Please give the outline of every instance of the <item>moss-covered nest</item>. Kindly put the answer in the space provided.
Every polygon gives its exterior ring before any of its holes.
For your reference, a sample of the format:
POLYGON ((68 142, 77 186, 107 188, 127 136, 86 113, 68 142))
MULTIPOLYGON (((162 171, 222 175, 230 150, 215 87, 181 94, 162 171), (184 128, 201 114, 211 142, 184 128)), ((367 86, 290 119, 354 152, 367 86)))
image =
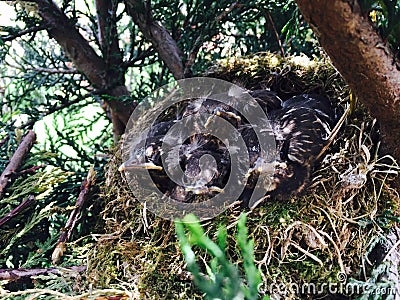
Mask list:
MULTIPOLYGON (((390 187, 390 182, 395 176, 396 164, 389 156, 381 157, 379 153, 379 132, 376 122, 366 114, 362 107, 358 104, 356 109, 349 115, 338 137, 319 167, 313 172, 311 186, 304 193, 284 202, 269 201, 252 211, 247 211, 249 235, 254 240, 256 262, 262 274, 264 285, 267 289, 273 284, 316 283, 338 282, 338 274, 345 273, 347 277, 360 284, 377 279, 381 274, 373 271, 377 267, 373 257, 369 254, 398 216, 399 197, 390 187)), ((94 287, 105 288, 114 285, 131 292, 139 298, 148 299, 202 299, 201 294, 192 283, 190 274, 185 270, 185 265, 177 240, 173 223, 155 216, 136 200, 118 169, 121 162, 118 149, 106 169, 106 184, 102 189, 106 207, 102 213, 106 234, 99 237, 88 258, 88 275, 94 287)), ((299 93, 317 93, 325 95, 344 106, 349 104, 350 92, 341 77, 328 60, 311 60, 304 56, 282 58, 268 53, 259 53, 249 57, 233 58, 219 62, 205 75, 224 79, 249 89, 268 88, 275 91, 284 99, 299 93)), ((203 223, 206 231, 212 238, 220 225, 228 226, 229 242, 228 258, 240 265, 240 260, 234 239, 238 217, 243 210, 239 206, 229 209, 216 218, 203 223)), ((284 298, 305 298, 297 293, 288 293, 284 298)), ((199 257, 207 261, 209 255, 197 249, 199 257)))

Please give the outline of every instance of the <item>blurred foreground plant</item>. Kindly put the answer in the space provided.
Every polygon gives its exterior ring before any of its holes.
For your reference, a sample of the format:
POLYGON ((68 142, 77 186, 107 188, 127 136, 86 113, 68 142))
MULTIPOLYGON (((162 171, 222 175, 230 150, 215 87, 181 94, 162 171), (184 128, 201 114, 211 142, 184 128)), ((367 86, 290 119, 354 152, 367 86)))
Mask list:
MULTIPOLYGON (((237 225, 238 231, 236 239, 243 261, 243 266, 245 277, 244 279, 236 264, 229 261, 226 255, 227 235, 227 231, 226 227, 219 227, 217 234, 217 243, 213 242, 204 232, 198 219, 193 214, 189 214, 182 219, 175 222, 176 231, 179 241, 188 269, 193 276, 193 280, 196 285, 205 295, 205 299, 258 299, 258 287, 262 281, 260 273, 254 262, 254 242, 247 238, 248 232, 246 226, 246 214, 241 214, 237 225), (206 267, 207 276, 202 273, 194 252, 191 246, 198 246, 206 251, 213 257, 209 262, 205 262, 206 267), (188 235, 184 232, 186 228, 188 235)), ((270 299, 266 295, 263 299, 270 299)))

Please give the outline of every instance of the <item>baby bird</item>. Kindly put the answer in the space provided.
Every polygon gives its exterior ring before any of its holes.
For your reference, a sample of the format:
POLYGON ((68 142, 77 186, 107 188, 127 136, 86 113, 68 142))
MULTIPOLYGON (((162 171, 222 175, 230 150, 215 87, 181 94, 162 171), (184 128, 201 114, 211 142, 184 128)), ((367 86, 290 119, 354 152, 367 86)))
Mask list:
POLYGON ((148 169, 152 179, 163 194, 181 202, 201 202, 223 192, 231 173, 231 153, 237 144, 235 140, 223 141, 218 138, 223 132, 216 134, 198 132, 189 137, 181 136, 179 132, 167 136, 167 132, 171 130, 176 122, 184 120, 189 116, 200 116, 194 121, 200 124, 191 124, 196 128, 206 128, 212 124, 214 116, 228 121, 244 140, 250 166, 239 167, 243 180, 244 188, 239 198, 244 206, 255 207, 261 201, 249 201, 261 175, 268 174, 261 183, 263 195, 260 199, 281 199, 303 191, 309 181, 310 175, 337 122, 343 112, 339 106, 333 104, 326 98, 320 95, 299 95, 283 101, 271 90, 256 90, 248 92, 257 102, 269 119, 271 136, 275 139, 274 149, 261 149, 255 130, 261 130, 254 127, 251 120, 247 120, 241 112, 220 101, 204 98, 187 101, 176 109, 172 109, 173 113, 164 115, 151 128, 138 149, 131 149, 130 159, 120 167, 120 172, 135 168, 143 168, 148 169), (177 168, 167 168, 162 164, 171 162, 176 156, 181 170, 181 181, 170 178, 177 168), (168 144, 169 153, 163 153, 163 143, 168 144))

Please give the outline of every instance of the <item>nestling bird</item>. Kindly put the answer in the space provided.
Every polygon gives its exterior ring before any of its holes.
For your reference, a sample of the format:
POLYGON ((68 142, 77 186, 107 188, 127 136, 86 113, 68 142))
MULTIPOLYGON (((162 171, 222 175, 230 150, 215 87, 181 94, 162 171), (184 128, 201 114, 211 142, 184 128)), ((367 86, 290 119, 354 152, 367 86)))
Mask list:
POLYGON ((317 162, 317 158, 328 141, 332 130, 334 128, 343 112, 340 106, 335 106, 326 98, 320 95, 314 95, 302 94, 304 95, 295 96, 283 102, 281 108, 273 110, 269 113, 272 128, 276 141, 276 145, 279 152, 279 160, 285 166, 277 169, 274 178, 274 186, 270 193, 271 197, 282 197, 301 192, 305 187, 309 180, 311 171, 317 162))
POLYGON ((258 204, 248 203, 260 174, 270 172, 262 186, 265 197, 275 199, 284 198, 302 191, 308 183, 311 172, 334 127, 342 114, 341 108, 320 95, 299 95, 283 101, 273 92, 268 90, 257 90, 248 92, 257 102, 268 117, 271 127, 271 134, 275 139, 275 148, 267 150, 275 154, 269 157, 261 151, 256 132, 251 120, 246 119, 242 113, 224 103, 211 99, 204 98, 187 101, 161 118, 154 124, 146 137, 145 146, 139 149, 132 149, 130 160, 120 167, 121 171, 131 168, 146 168, 159 189, 165 195, 182 202, 200 202, 223 192, 231 174, 232 153, 235 149, 236 140, 222 141, 216 136, 224 136, 226 129, 219 127, 216 133, 198 132, 188 137, 179 132, 167 133, 174 130, 174 124, 179 121, 183 121, 189 116, 196 116, 194 127, 207 128, 213 121, 211 116, 222 118, 230 124, 239 132, 245 143, 249 162, 248 166, 239 167, 244 182, 244 189, 239 198, 245 206, 258 204), (170 170, 163 164, 173 161, 174 157, 178 157, 179 165, 183 172, 183 179, 178 183, 169 177, 177 170, 170 170), (169 145, 168 154, 163 152, 163 143, 169 145), (135 156, 142 157, 144 153, 145 161, 136 160, 135 156))

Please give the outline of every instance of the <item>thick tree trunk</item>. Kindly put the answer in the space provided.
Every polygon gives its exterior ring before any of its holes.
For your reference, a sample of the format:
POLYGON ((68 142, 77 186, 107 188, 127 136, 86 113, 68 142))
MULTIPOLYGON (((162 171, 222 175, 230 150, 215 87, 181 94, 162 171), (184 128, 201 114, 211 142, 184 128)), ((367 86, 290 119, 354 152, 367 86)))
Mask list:
POLYGON ((299 7, 304 17, 319 38, 322 46, 357 97, 370 111, 372 116, 376 117, 380 124, 383 137, 385 152, 390 153, 400 162, 400 68, 398 63, 396 64, 394 56, 363 13, 357 1, 341 0, 296 0, 299 7))

